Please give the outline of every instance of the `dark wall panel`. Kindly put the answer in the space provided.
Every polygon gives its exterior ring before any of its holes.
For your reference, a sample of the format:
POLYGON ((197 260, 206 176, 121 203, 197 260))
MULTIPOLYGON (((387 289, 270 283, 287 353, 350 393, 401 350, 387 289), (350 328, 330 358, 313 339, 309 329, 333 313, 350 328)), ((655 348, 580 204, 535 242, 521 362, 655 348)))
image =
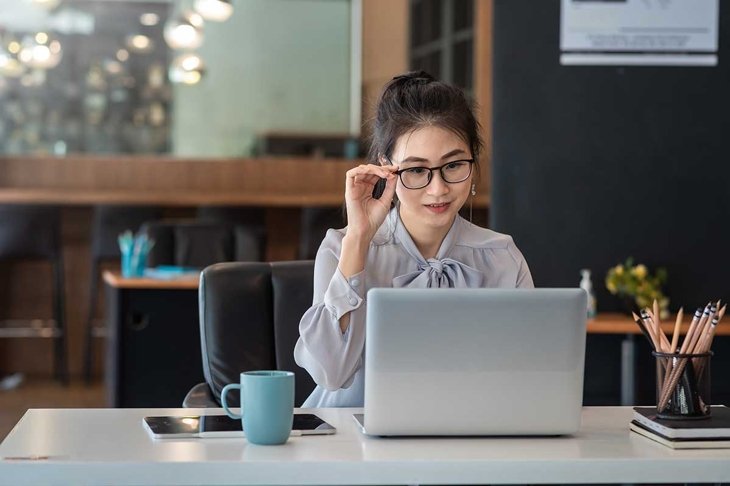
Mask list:
POLYGON ((730 9, 720 9, 720 64, 716 67, 622 67, 560 66, 559 61, 559 0, 495 0, 494 20, 493 187, 491 215, 493 228, 512 235, 527 259, 537 286, 577 286, 581 267, 593 269, 600 310, 616 310, 616 303, 601 283, 609 267, 630 256, 652 267, 665 266, 670 274, 667 288, 673 308, 698 306, 710 298, 730 299, 730 183, 730 9))

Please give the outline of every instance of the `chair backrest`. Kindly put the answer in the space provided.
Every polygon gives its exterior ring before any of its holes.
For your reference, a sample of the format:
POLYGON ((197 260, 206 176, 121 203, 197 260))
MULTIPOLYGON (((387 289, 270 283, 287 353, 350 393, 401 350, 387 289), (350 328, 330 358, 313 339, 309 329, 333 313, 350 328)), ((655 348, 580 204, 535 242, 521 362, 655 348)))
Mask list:
POLYGON ((173 265, 203 268, 216 263, 230 261, 259 261, 262 256, 262 246, 260 242, 260 233, 228 222, 222 222, 191 220, 163 220, 145 223, 141 228, 155 243, 148 257, 147 265, 151 267, 162 265, 173 265))
MULTIPOLYGON (((238 382, 241 371, 268 369, 283 369, 294 372, 296 376, 296 405, 300 405, 313 390, 314 384, 306 371, 298 367, 293 361, 293 351, 298 335, 298 326, 302 315, 311 304, 313 288, 313 262, 308 261, 269 263, 247 262, 217 264, 206 268, 201 275, 199 299, 201 342, 204 376, 216 400, 220 401, 220 392, 225 384, 238 382)), ((238 396, 230 396, 232 404, 238 404, 238 396)))
POLYGON ((196 211, 196 219, 207 221, 223 221, 250 227, 256 226, 261 227, 265 227, 265 212, 263 208, 243 206, 199 206, 196 211))
POLYGON ((120 251, 117 238, 122 233, 128 229, 136 233, 143 223, 159 219, 162 213, 162 208, 148 207, 101 205, 94 207, 92 219, 91 249, 92 257, 98 260, 105 259, 120 258, 120 251))
POLYGON ((197 208, 196 219, 200 221, 215 222, 223 222, 235 225, 235 254, 233 261, 257 261, 262 259, 266 251, 266 236, 265 213, 263 208, 235 206, 202 206, 197 208), (252 254, 261 256, 252 259, 252 254))
POLYGON ((0 258, 15 259, 56 259, 60 254, 60 212, 57 207, 45 206, 4 205, 0 207, 0 258))
POLYGON ((345 218, 342 207, 310 207, 301 209, 300 230, 300 237, 298 253, 298 258, 305 260, 310 259, 314 259, 328 229, 333 228, 337 229, 346 226, 345 218))
POLYGON ((312 306, 313 290, 313 276, 314 264, 312 260, 302 261, 278 262, 271 263, 271 279, 273 290, 274 328, 276 361, 277 369, 295 372, 296 382, 295 400, 298 406, 304 402, 316 385, 307 371, 297 365, 294 359, 294 348, 299 337, 299 324, 303 314, 312 306))

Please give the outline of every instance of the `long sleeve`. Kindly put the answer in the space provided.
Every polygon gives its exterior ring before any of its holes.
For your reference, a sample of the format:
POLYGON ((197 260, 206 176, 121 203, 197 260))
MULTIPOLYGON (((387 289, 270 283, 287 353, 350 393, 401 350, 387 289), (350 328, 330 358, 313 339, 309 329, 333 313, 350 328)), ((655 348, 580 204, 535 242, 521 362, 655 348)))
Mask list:
POLYGON ((302 317, 299 327, 300 337, 295 347, 294 356, 298 365, 306 369, 318 385, 327 390, 332 391, 347 387, 352 383, 355 372, 361 367, 365 336, 365 308, 364 303, 365 281, 365 271, 346 279, 338 268, 339 258, 343 233, 339 231, 329 230, 316 256, 314 274, 313 304, 302 317), (339 323, 340 317, 350 312, 348 330, 343 335, 339 323))

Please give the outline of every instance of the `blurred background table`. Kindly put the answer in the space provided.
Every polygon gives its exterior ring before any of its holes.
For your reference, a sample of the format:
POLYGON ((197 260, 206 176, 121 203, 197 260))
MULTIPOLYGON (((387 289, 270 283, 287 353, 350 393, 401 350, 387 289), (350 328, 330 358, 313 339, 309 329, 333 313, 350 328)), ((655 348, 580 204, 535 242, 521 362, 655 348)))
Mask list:
POLYGON ((106 378, 107 404, 112 407, 180 407, 188 391, 196 384, 204 381, 202 365, 198 311, 198 278, 183 278, 167 280, 144 278, 122 278, 118 273, 107 271, 103 274, 107 295, 107 323, 108 327, 105 374, 106 378))

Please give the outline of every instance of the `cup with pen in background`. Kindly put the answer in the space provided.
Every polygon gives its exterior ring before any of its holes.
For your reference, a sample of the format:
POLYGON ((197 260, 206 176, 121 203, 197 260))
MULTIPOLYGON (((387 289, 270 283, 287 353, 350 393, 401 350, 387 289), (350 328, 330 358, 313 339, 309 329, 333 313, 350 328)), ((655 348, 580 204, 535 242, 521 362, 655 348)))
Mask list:
POLYGON ((149 239, 146 233, 141 233, 134 235, 129 229, 118 236, 118 241, 121 254, 121 266, 122 276, 126 278, 143 277, 146 266, 148 254, 154 245, 154 240, 149 239))
POLYGON ((724 315, 727 306, 720 307, 721 301, 707 303, 705 308, 696 310, 683 341, 679 344, 679 337, 683 316, 683 309, 679 310, 670 342, 661 327, 657 302, 654 301, 653 310, 648 308, 641 310, 640 315, 633 314, 634 320, 651 344, 656 361, 657 382, 656 387, 657 417, 664 419, 679 420, 692 420, 709 418, 711 413, 711 385, 710 360, 713 354, 711 348, 717 326, 724 315))

